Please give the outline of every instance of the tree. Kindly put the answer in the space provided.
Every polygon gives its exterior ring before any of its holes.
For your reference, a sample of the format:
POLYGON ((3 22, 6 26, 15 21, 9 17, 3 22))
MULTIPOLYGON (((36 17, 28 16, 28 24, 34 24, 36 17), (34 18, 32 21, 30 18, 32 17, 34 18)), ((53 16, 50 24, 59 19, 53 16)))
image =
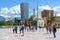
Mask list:
POLYGON ((33 17, 32 15, 29 19, 29 21, 33 21, 33 17))
POLYGON ((13 21, 11 20, 5 22, 7 23, 5 24, 9 25, 13 25, 13 21))
POLYGON ((21 21, 15 21, 14 20, 13 25, 21 25, 21 21))
POLYGON ((6 26, 6 21, 4 20, 5 21, 0 21, 0 26, 6 26))
POLYGON ((33 16, 30 16, 29 20, 28 18, 28 22, 29 24, 33 22, 33 16))
POLYGON ((51 20, 53 24, 55 24, 56 18, 55 16, 51 16, 51 20))

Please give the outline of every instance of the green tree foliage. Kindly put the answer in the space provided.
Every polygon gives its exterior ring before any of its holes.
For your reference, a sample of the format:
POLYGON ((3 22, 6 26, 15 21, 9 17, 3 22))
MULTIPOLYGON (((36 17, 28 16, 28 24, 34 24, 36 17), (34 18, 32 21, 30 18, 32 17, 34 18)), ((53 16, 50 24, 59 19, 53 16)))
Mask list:
POLYGON ((51 20, 53 24, 56 20, 56 17, 55 16, 51 16, 51 20))
POLYGON ((33 16, 30 16, 29 20, 28 18, 28 24, 32 24, 33 20, 33 16))
POLYGON ((20 22, 15 21, 17 22, 11 21, 13 20, 7 21, 3 20, 5 21, 0 21, 0 26, 8 26, 6 25, 10 26, 15 25, 20 25, 21 24, 21 20, 20 22))
POLYGON ((33 16, 32 16, 27 20, 32 21, 33 21, 33 16))
POLYGON ((12 25, 13 23, 13 21, 11 20, 7 21, 6 22, 7 25, 12 25))
POLYGON ((6 21, 0 21, 0 26, 6 26, 6 21))
POLYGON ((29 20, 25 20, 25 24, 27 27, 28 23, 27 25, 28 21, 29 20))
POLYGON ((13 22, 13 25, 21 25, 21 20, 20 22, 16 21, 17 22, 13 22))

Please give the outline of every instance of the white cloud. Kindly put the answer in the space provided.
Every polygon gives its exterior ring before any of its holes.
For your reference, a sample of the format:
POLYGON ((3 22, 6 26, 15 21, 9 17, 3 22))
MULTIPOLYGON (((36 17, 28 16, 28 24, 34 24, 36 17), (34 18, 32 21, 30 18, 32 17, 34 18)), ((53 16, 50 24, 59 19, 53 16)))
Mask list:
POLYGON ((12 15, 15 17, 20 17, 20 15, 12 15))
POLYGON ((60 4, 59 6, 53 7, 53 9, 57 16, 60 16, 60 4))
POLYGON ((7 9, 9 8, 1 8, 1 9, 0 13, 7 14, 9 10, 7 9))
POLYGON ((44 5, 46 6, 39 6, 38 9, 41 10, 51 10, 51 7, 48 5, 44 5))
POLYGON ((59 6, 53 7, 54 12, 55 11, 59 11, 60 9, 60 4, 59 6))
POLYGON ((15 12, 11 7, 9 10, 10 15, 11 14, 15 14, 15 12))
POLYGON ((5 14, 0 14, 0 16, 1 16, 5 17, 3 18, 12 17, 5 14))
POLYGON ((1 8, 0 11, 1 14, 0 15, 1 16, 5 17, 3 18, 12 17, 13 14, 13 17, 16 16, 14 14, 17 14, 17 16, 21 13, 20 10, 20 4, 15 6, 14 6, 8 9, 9 8, 1 8), (12 14, 12 15, 8 15, 11 14, 12 14))
POLYGON ((14 6, 9 9, 9 13, 14 14, 20 14, 21 13, 20 10, 20 5, 15 5, 17 6, 14 6))
POLYGON ((20 4, 15 6, 14 6, 8 9, 9 8, 1 8, 0 13, 6 13, 4 14, 8 13, 15 14, 15 13, 17 14, 21 13, 20 10, 20 4))

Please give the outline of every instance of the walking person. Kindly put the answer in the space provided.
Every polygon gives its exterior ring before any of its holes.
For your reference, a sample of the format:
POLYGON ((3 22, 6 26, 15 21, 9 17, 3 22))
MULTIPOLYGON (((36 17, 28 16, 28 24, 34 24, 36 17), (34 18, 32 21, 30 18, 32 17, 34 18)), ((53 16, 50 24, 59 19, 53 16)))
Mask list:
POLYGON ((19 31, 21 35, 21 26, 20 24, 19 31))
POLYGON ((56 27, 57 26, 53 25, 53 33, 55 39, 56 37, 56 27))
POLYGON ((21 32, 23 37, 24 35, 24 24, 23 24, 20 29, 20 34, 21 32))
POLYGON ((46 29, 48 35, 48 28, 50 27, 46 26, 46 29))
POLYGON ((15 26, 15 31, 17 34, 17 26, 15 26))
POLYGON ((24 27, 26 31, 26 24, 24 27))
POLYGON ((13 27, 13 34, 15 31, 15 27, 13 27))
POLYGON ((34 26, 31 26, 31 29, 34 33, 34 26))
POLYGON ((13 28, 13 33, 17 33, 17 26, 16 26, 14 27, 13 28))
POLYGON ((29 26, 26 27, 27 31, 29 30, 29 26))
POLYGON ((50 35, 51 33, 51 27, 50 25, 49 29, 50 35))
POLYGON ((31 32, 31 25, 29 25, 29 29, 31 32))

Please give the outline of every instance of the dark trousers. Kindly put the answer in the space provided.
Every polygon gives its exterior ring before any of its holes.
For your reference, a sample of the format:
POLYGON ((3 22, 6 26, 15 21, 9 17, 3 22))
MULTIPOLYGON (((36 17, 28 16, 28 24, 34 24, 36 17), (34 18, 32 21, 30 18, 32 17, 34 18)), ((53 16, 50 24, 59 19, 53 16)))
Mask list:
POLYGON ((54 38, 56 38, 56 32, 53 32, 54 38))
POLYGON ((17 34, 17 29, 15 31, 17 34))
POLYGON ((17 29, 13 29, 13 34, 14 32, 17 33, 17 29))
POLYGON ((14 34, 14 30, 13 28, 13 32, 14 34))
POLYGON ((21 35, 21 29, 19 30, 20 32, 21 35))
POLYGON ((34 28, 37 30, 37 27, 34 28))

